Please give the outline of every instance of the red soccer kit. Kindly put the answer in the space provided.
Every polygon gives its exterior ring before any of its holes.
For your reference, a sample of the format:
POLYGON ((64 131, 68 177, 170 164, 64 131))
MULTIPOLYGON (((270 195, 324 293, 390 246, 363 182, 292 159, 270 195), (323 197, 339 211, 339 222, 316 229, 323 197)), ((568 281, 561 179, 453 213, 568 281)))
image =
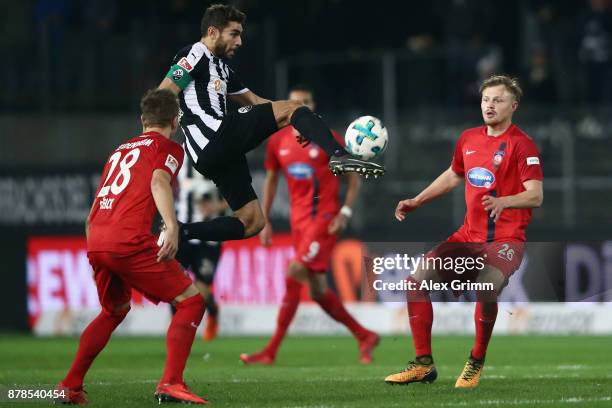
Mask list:
POLYGON ((93 268, 101 304, 105 310, 111 311, 114 306, 129 303, 132 287, 141 292, 152 301, 171 301, 192 283, 176 261, 157 262, 156 256, 158 249, 155 236, 151 232, 152 224, 157 210, 151 191, 151 179, 154 170, 161 169, 171 175, 173 183, 183 161, 183 150, 180 145, 155 132, 147 132, 126 142, 118 147, 109 158, 104 168, 96 195, 89 221, 89 231, 87 243, 89 260, 93 268))
POLYGON ((469 129, 463 132, 455 147, 451 168, 457 174, 465 178, 465 198, 467 211, 463 225, 445 242, 493 243, 486 246, 487 263, 497 267, 508 277, 520 266, 526 229, 531 219, 532 209, 504 209, 496 223, 482 205, 482 196, 487 195, 498 197, 513 195, 526 191, 522 183, 528 180, 543 180, 542 168, 538 150, 533 140, 515 125, 511 125, 504 133, 496 137, 488 136, 486 126, 469 129))
MULTIPOLYGON (((323 273, 327 271, 332 250, 337 238, 335 234, 328 234, 328 227, 332 219, 338 214, 339 208, 338 196, 339 190, 339 181, 328 169, 329 156, 320 148, 313 144, 303 148, 296 140, 296 130, 291 126, 287 126, 271 136, 268 142, 265 163, 265 169, 275 171, 282 170, 287 181, 290 198, 290 221, 294 246, 296 250, 296 259, 313 271, 323 273)), ((337 140, 342 144, 338 133, 332 132, 337 140)))

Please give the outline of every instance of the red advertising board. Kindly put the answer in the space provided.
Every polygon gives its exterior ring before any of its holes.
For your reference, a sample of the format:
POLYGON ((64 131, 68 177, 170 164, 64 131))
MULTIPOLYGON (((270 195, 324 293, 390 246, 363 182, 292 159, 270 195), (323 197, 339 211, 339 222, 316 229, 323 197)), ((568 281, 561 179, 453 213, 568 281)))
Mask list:
MULTIPOLYGON (((40 313, 48 311, 57 312, 99 308, 97 293, 86 251, 85 237, 47 236, 29 238, 28 245, 27 276, 28 288, 28 307, 31 324, 34 325, 40 313)), ((276 234, 273 239, 273 245, 268 248, 261 245, 257 237, 239 241, 229 241, 224 243, 221 258, 216 272, 214 289, 216 298, 222 303, 243 304, 279 304, 284 296, 286 269, 294 254, 290 234, 276 234)), ((353 301, 361 300, 355 294, 360 282, 361 242, 352 240, 347 240, 337 243, 332 259, 333 278, 338 292, 344 300, 353 301)), ((135 306, 147 306, 152 304, 134 290, 132 302, 135 306)), ((302 298, 307 301, 307 287, 305 286, 302 298)))

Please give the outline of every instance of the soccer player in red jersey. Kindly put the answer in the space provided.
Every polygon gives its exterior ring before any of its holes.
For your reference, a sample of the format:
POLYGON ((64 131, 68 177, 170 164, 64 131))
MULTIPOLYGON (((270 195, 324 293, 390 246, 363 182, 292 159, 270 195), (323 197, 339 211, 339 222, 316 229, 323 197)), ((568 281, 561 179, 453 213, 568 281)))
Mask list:
MULTIPOLYGON (((403 221, 408 213, 452 190, 465 180, 465 195, 467 211, 463 225, 443 243, 427 254, 426 258, 462 255, 482 256, 486 261, 476 277, 478 282, 493 284, 493 291, 478 292, 474 318, 476 332, 475 341, 468 360, 454 387, 471 388, 478 386, 488 345, 497 315, 497 297, 521 262, 526 229, 531 219, 531 209, 541 206, 543 199, 543 177, 538 149, 532 139, 512 123, 512 116, 518 106, 522 92, 516 79, 501 75, 494 75, 481 84, 481 108, 484 125, 464 131, 456 144, 451 166, 416 197, 400 201, 395 212, 396 219, 403 221)), ((431 337, 433 310, 427 291, 420 288, 423 281, 448 281, 453 271, 418 268, 408 281, 414 283, 413 290, 408 290, 408 312, 416 356, 405 371, 388 376, 384 381, 394 384, 435 381, 437 374, 432 358, 431 337)))
MULTIPOLYGON (((275 333, 263 351, 251 355, 243 354, 239 358, 246 364, 260 363, 273 364, 278 350, 297 309, 303 284, 308 280, 311 298, 330 316, 347 327, 359 342, 360 361, 365 364, 372 362, 372 352, 379 340, 378 335, 362 327, 346 310, 337 295, 328 288, 326 277, 330 257, 338 235, 345 228, 352 213, 352 207, 360 186, 359 177, 353 173, 347 173, 348 186, 343 207, 339 207, 339 181, 329 171, 327 165, 329 157, 322 149, 315 145, 310 145, 304 148, 300 145, 301 137, 294 127, 289 126, 273 134, 268 142, 265 165, 267 172, 264 186, 263 210, 268 220, 277 187, 279 172, 283 172, 288 184, 291 208, 291 227, 296 255, 294 260, 290 263, 286 279, 286 290, 279 313, 275 333)), ((293 87, 288 99, 300 102, 314 110, 313 92, 305 87, 293 87)), ((262 245, 271 245, 272 227, 268 221, 260 234, 262 245)), ((341 142, 339 136, 334 131, 334 136, 341 142)))
POLYGON ((205 307, 203 298, 174 258, 177 251, 179 229, 175 214, 172 185, 183 162, 183 148, 170 139, 177 129, 179 108, 177 98, 170 90, 153 90, 146 93, 141 101, 143 133, 121 145, 108 157, 86 225, 88 257, 93 270, 102 311, 87 327, 82 334, 77 354, 67 375, 57 386, 66 395, 55 402, 73 404, 86 404, 83 388, 83 380, 93 361, 106 345, 112 333, 129 313, 132 287, 156 303, 163 301, 173 304, 177 310, 168 329, 167 340, 167 357, 164 372, 155 392, 155 397, 161 402, 186 402, 203 404, 207 401, 192 393, 183 382, 183 372, 197 328, 201 321, 205 307), (151 233, 152 223, 158 210, 166 226, 166 237, 161 249, 156 245, 156 237, 151 233))

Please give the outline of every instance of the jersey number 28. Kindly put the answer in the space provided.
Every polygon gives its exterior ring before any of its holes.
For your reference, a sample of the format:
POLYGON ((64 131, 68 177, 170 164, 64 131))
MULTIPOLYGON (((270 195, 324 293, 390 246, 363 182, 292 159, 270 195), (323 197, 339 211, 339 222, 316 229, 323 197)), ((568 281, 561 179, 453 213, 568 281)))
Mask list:
POLYGON ((101 188, 97 197, 105 197, 110 192, 114 195, 118 195, 126 188, 130 181, 131 176, 130 169, 138 160, 140 153, 140 149, 136 148, 128 152, 121 160, 122 152, 119 151, 110 156, 109 161, 111 163, 111 167, 105 180, 102 188, 101 188), (117 165, 119 165, 119 171, 114 178, 110 186, 106 185, 116 169, 117 165))

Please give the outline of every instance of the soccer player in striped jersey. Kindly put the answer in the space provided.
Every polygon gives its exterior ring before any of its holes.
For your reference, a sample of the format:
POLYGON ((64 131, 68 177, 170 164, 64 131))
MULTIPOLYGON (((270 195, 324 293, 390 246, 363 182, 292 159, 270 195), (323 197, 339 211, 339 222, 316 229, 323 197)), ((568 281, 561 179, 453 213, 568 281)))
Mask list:
POLYGON ((532 139, 512 122, 512 115, 518 107, 522 92, 517 80, 504 75, 494 75, 481 84, 481 109, 484 125, 464 131, 456 144, 451 166, 416 197, 400 201, 394 214, 402 222, 408 214, 422 205, 447 193, 465 181, 466 214, 464 224, 444 242, 428 253, 425 258, 440 259, 459 257, 483 262, 483 267, 460 273, 450 269, 418 268, 408 280, 415 288, 408 290, 408 313, 416 357, 404 371, 386 376, 385 382, 393 384, 406 384, 414 382, 432 382, 438 377, 432 356, 431 335, 433 319, 433 309, 427 290, 421 288, 421 283, 459 280, 492 284, 493 291, 478 291, 474 317, 476 334, 474 344, 463 370, 454 386, 458 388, 474 388, 479 384, 488 345, 497 316, 497 297, 521 263, 527 227, 530 223, 532 209, 541 206, 543 199, 543 176, 538 149, 532 139))
POLYGON ((171 68, 159 87, 172 90, 179 97, 181 112, 180 124, 185 136, 186 153, 197 170, 215 183, 233 211, 233 216, 221 217, 209 221, 185 225, 181 230, 181 239, 198 238, 215 241, 243 239, 259 233, 265 224, 265 219, 251 184, 251 177, 245 154, 255 148, 279 129, 291 124, 300 132, 303 138, 318 145, 331 157, 330 168, 351 171, 361 170, 359 174, 383 175, 385 170, 382 166, 353 158, 335 139, 326 124, 307 107, 295 101, 271 101, 260 97, 244 86, 235 72, 226 64, 226 60, 231 59, 242 44, 243 25, 247 16, 233 6, 216 4, 209 7, 202 18, 200 41, 182 48, 173 59, 171 68), (242 107, 236 111, 228 111, 227 104, 228 98, 242 107))

